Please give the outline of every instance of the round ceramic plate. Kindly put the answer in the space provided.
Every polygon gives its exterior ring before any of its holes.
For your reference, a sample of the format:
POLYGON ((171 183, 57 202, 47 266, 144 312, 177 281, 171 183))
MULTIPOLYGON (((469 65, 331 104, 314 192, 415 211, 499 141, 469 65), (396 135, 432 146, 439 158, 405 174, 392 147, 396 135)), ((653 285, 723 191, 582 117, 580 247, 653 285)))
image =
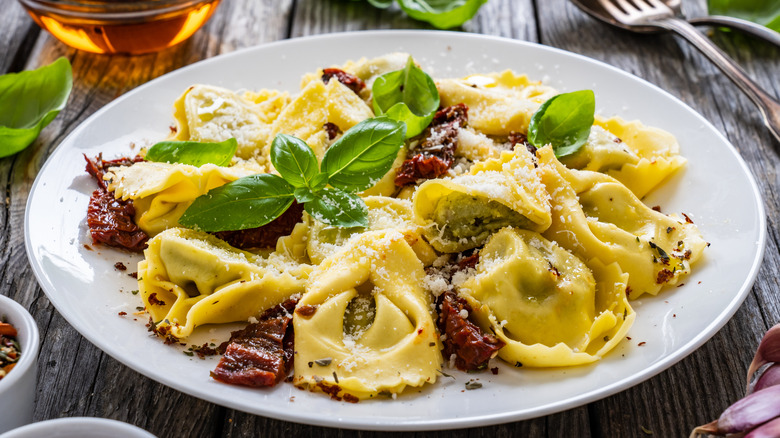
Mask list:
MULTIPOLYGON (((94 114, 63 141, 47 162, 35 181, 28 203, 25 232, 27 253, 41 286, 55 307, 78 331, 104 351, 140 373, 183 392, 228 407, 275 418, 309 424, 361 429, 404 430, 461 428, 526 419, 572 408, 626 389, 666 369, 703 344, 735 313, 753 283, 762 257, 765 239, 765 219, 760 195, 746 165, 728 141, 697 113, 664 91, 623 71, 578 55, 530 43, 462 33, 414 31, 383 31, 324 35, 264 45, 206 60, 163 76, 124 95, 94 114), (562 91, 594 89, 600 115, 618 115, 667 130, 677 136, 689 165, 645 199, 649 206, 660 205, 665 213, 684 212, 694 220, 711 246, 683 286, 634 302, 638 317, 626 340, 596 365, 558 369, 518 369, 502 364, 498 374, 467 375, 457 372, 419 390, 409 390, 397 398, 348 404, 282 384, 272 389, 251 389, 219 383, 208 377, 218 358, 199 359, 149 336, 144 325, 149 316, 133 315, 142 300, 131 292, 139 287, 129 275, 139 258, 105 247, 93 247, 85 223, 87 202, 96 185, 84 171, 84 154, 91 156, 101 152, 106 159, 135 154, 139 144, 148 144, 168 136, 173 101, 191 84, 204 83, 235 89, 283 89, 295 94, 302 74, 363 57, 379 56, 396 50, 410 53, 431 75, 440 78, 508 69, 526 73, 562 91), (483 385, 481 389, 464 391, 464 383, 475 376, 483 385), (113 268, 118 261, 131 268, 123 272, 113 268)), ((188 343, 220 342, 226 338, 228 327, 202 327, 188 343)))

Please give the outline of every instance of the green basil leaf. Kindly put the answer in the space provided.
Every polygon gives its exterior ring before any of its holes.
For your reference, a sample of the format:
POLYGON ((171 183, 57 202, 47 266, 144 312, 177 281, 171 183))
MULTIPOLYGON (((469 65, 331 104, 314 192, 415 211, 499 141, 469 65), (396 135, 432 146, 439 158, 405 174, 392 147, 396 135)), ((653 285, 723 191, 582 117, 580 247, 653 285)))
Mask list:
POLYGON ((205 164, 210 163, 220 166, 228 166, 236 152, 238 144, 236 138, 231 138, 222 142, 216 143, 211 143, 188 141, 165 141, 157 143, 148 149, 145 158, 148 161, 186 164, 200 167, 205 164))
POLYGON ((745 19, 765 26, 780 33, 780 1, 776 0, 708 0, 709 13, 712 15, 725 15, 745 19))
POLYGON ((369 3, 375 7, 385 9, 391 6, 393 2, 393 0, 368 0, 369 3))
POLYGON ((198 229, 209 232, 239 230, 258 227, 267 224, 278 217, 287 210, 294 200, 294 187, 277 175, 269 174, 260 174, 244 177, 230 183, 214 188, 204 195, 198 197, 180 218, 179 223, 184 226, 198 229))
POLYGON ((407 124, 406 138, 410 138, 420 134, 431 121, 440 104, 438 91, 432 78, 414 64, 413 60, 410 56, 405 68, 385 74, 376 79, 372 87, 373 106, 376 114, 380 115, 384 114, 393 119, 407 124))
POLYGON ((297 202, 301 204, 304 204, 313 200, 315 197, 314 193, 309 188, 303 187, 299 187, 294 190, 294 195, 297 202))
POLYGON ((362 191, 372 186, 390 170, 399 150, 403 144, 406 127, 404 123, 395 121, 383 116, 365 120, 350 129, 326 151, 321 164, 322 171, 329 175, 328 183, 335 187, 352 192, 362 191))
POLYGON ((319 172, 317 159, 311 148, 302 140, 293 136, 284 134, 278 134, 273 140, 270 153, 270 159, 275 168, 284 179, 294 187, 310 187, 310 182, 319 172))
POLYGON ((312 192, 319 191, 326 187, 328 183, 329 175, 323 172, 322 173, 318 173, 315 177, 311 179, 310 183, 312 192))
POLYGON ((304 208, 307 213, 317 220, 330 225, 344 228, 363 227, 368 226, 367 207, 362 199, 358 196, 338 189, 327 188, 315 194, 315 199, 305 204, 304 208))
POLYGON ((401 8, 410 16, 415 19, 427 22, 440 29, 445 29, 460 26, 473 17, 479 9, 488 0, 397 0, 401 8))
POLYGON ((595 97, 592 90, 583 90, 574 92, 557 95, 546 101, 533 115, 529 126, 528 139, 536 148, 551 144, 557 158, 575 153, 587 140, 594 122, 595 104, 595 97))
POLYGON ((49 124, 65 106, 72 88, 72 71, 69 61, 65 58, 60 58, 51 64, 32 71, 0 75, 0 157, 12 155, 26 148, 37 138, 43 128, 49 124))

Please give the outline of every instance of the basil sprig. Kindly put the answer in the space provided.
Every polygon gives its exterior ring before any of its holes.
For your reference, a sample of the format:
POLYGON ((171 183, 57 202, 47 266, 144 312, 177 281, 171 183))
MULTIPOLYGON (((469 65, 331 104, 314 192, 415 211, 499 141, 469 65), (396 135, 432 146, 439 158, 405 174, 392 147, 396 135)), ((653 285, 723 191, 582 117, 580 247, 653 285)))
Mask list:
POLYGON ((364 120, 349 130, 326 151, 319 170, 316 157, 310 147, 302 140, 286 134, 278 134, 272 143, 270 158, 279 175, 265 174, 248 176, 211 190, 205 195, 198 197, 179 220, 181 225, 211 232, 254 228, 267 224, 281 215, 295 201, 303 204, 306 212, 319 221, 338 227, 364 227, 368 225, 367 206, 356 193, 372 186, 389 171, 405 138, 406 124, 384 117, 364 120))
MULTIPOLYGON (((414 19, 427 22, 440 29, 446 29, 460 26, 473 17, 479 9, 488 0, 396 0, 402 10, 414 19)), ((378 8, 387 8, 392 5, 393 0, 367 0, 370 4, 378 8)))
POLYGON ((557 95, 546 101, 533 115, 531 119, 527 136, 530 143, 536 147, 542 147, 548 144, 552 145, 556 157, 560 158, 574 153, 585 144, 590 134, 591 128, 594 122, 595 106, 595 97, 592 90, 582 90, 574 92, 557 95))
POLYGON ((0 157, 10 156, 26 148, 37 138, 43 128, 49 124, 65 106, 72 88, 72 68, 67 58, 60 58, 51 64, 35 70, 0 75, 0 157))
POLYGON ((226 166, 230 164, 236 152, 238 144, 236 138, 230 138, 222 142, 216 143, 210 143, 190 141, 167 141, 159 142, 148 149, 145 158, 148 161, 186 164, 201 167, 203 164, 210 163, 220 166, 226 166))
POLYGON ((440 102, 438 91, 432 78, 414 64, 414 60, 410 56, 405 68, 385 74, 376 79, 372 87, 373 105, 376 114, 384 114, 394 120, 404 122, 407 127, 406 138, 411 138, 423 132, 433 118, 439 106, 440 102))

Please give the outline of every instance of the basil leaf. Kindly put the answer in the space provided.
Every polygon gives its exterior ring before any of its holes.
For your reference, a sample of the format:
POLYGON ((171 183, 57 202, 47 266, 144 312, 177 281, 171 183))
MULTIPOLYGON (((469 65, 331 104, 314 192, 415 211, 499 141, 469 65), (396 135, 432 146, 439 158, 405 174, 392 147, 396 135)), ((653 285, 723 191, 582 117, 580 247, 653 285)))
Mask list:
POLYGON ((427 22, 440 29, 445 29, 460 26, 473 17, 479 9, 488 0, 397 0, 401 8, 410 16, 415 19, 427 22))
POLYGON ((313 191, 305 187, 299 187, 294 190, 294 194, 295 198, 298 203, 304 204, 311 201, 316 198, 313 191))
POLYGON ((362 199, 358 196, 338 189, 327 188, 315 194, 315 199, 305 204, 304 207, 305 211, 318 221, 331 225, 344 228, 360 227, 364 227, 368 226, 367 207, 362 199))
POLYGON ((32 71, 0 75, 0 157, 12 155, 29 146, 38 136, 43 128, 49 124, 65 106, 72 88, 72 71, 69 61, 65 58, 60 58, 51 64, 32 71))
POLYGON ((708 0, 708 5, 709 13, 713 15, 727 15, 752 21, 765 26, 780 33, 780 1, 774 0, 708 0))
POLYGON ((368 0, 369 3, 375 7, 385 9, 391 6, 393 2, 393 0, 368 0))
POLYGON ((403 143, 406 127, 404 123, 398 122, 385 117, 379 117, 365 120, 350 129, 326 151, 322 161, 322 171, 329 175, 329 184, 335 187, 352 192, 362 191, 372 186, 389 171, 403 143))
POLYGON ((236 138, 231 138, 222 142, 216 143, 211 143, 188 141, 166 141, 157 143, 148 149, 145 158, 148 161, 186 164, 200 167, 205 164, 210 163, 220 166, 228 166, 236 152, 238 144, 236 138))
POLYGON ((411 138, 421 133, 430 123, 439 106, 440 102, 438 91, 432 78, 414 64, 413 60, 410 56, 405 68, 385 74, 376 79, 372 87, 373 105, 376 114, 380 115, 385 114, 392 119, 406 123, 407 127, 406 138, 411 138))
POLYGON ((546 101, 533 115, 529 125, 528 140, 536 147, 542 147, 548 144, 552 145, 556 157, 562 157, 576 152, 587 140, 594 121, 595 105, 595 95, 590 89, 557 95, 546 101))
POLYGON ((180 218, 179 223, 184 226, 198 229, 209 232, 239 230, 258 227, 267 224, 278 217, 287 210, 294 200, 293 187, 279 176, 271 174, 260 174, 244 177, 230 183, 214 188, 204 195, 198 197, 180 218))
POLYGON ((316 192, 325 188, 328 183, 329 174, 323 172, 318 174, 310 180, 311 190, 316 192))
POLYGON ((317 159, 312 150, 303 140, 290 135, 282 134, 278 134, 273 140, 270 153, 270 158, 272 163, 281 176, 289 183, 296 188, 303 187, 310 187, 310 182, 319 172, 317 159))

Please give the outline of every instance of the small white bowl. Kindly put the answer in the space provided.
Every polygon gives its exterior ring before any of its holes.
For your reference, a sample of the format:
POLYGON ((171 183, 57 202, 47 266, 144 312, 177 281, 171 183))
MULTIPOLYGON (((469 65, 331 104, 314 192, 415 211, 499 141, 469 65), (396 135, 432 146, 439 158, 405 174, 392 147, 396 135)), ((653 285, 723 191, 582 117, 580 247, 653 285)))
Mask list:
POLYGON ((0 433, 31 423, 33 418, 34 403, 36 392, 37 362, 40 344, 39 332, 36 322, 25 308, 10 298, 0 295, 0 319, 5 316, 8 323, 12 324, 17 330, 18 334, 16 338, 20 345, 21 351, 21 357, 15 366, 4 378, 0 379, 0 433))
POLYGON ((87 417, 72 417, 51 420, 30 424, 1 435, 0 438, 37 438, 41 437, 56 438, 156 438, 153 434, 130 424, 110 419, 87 417))

